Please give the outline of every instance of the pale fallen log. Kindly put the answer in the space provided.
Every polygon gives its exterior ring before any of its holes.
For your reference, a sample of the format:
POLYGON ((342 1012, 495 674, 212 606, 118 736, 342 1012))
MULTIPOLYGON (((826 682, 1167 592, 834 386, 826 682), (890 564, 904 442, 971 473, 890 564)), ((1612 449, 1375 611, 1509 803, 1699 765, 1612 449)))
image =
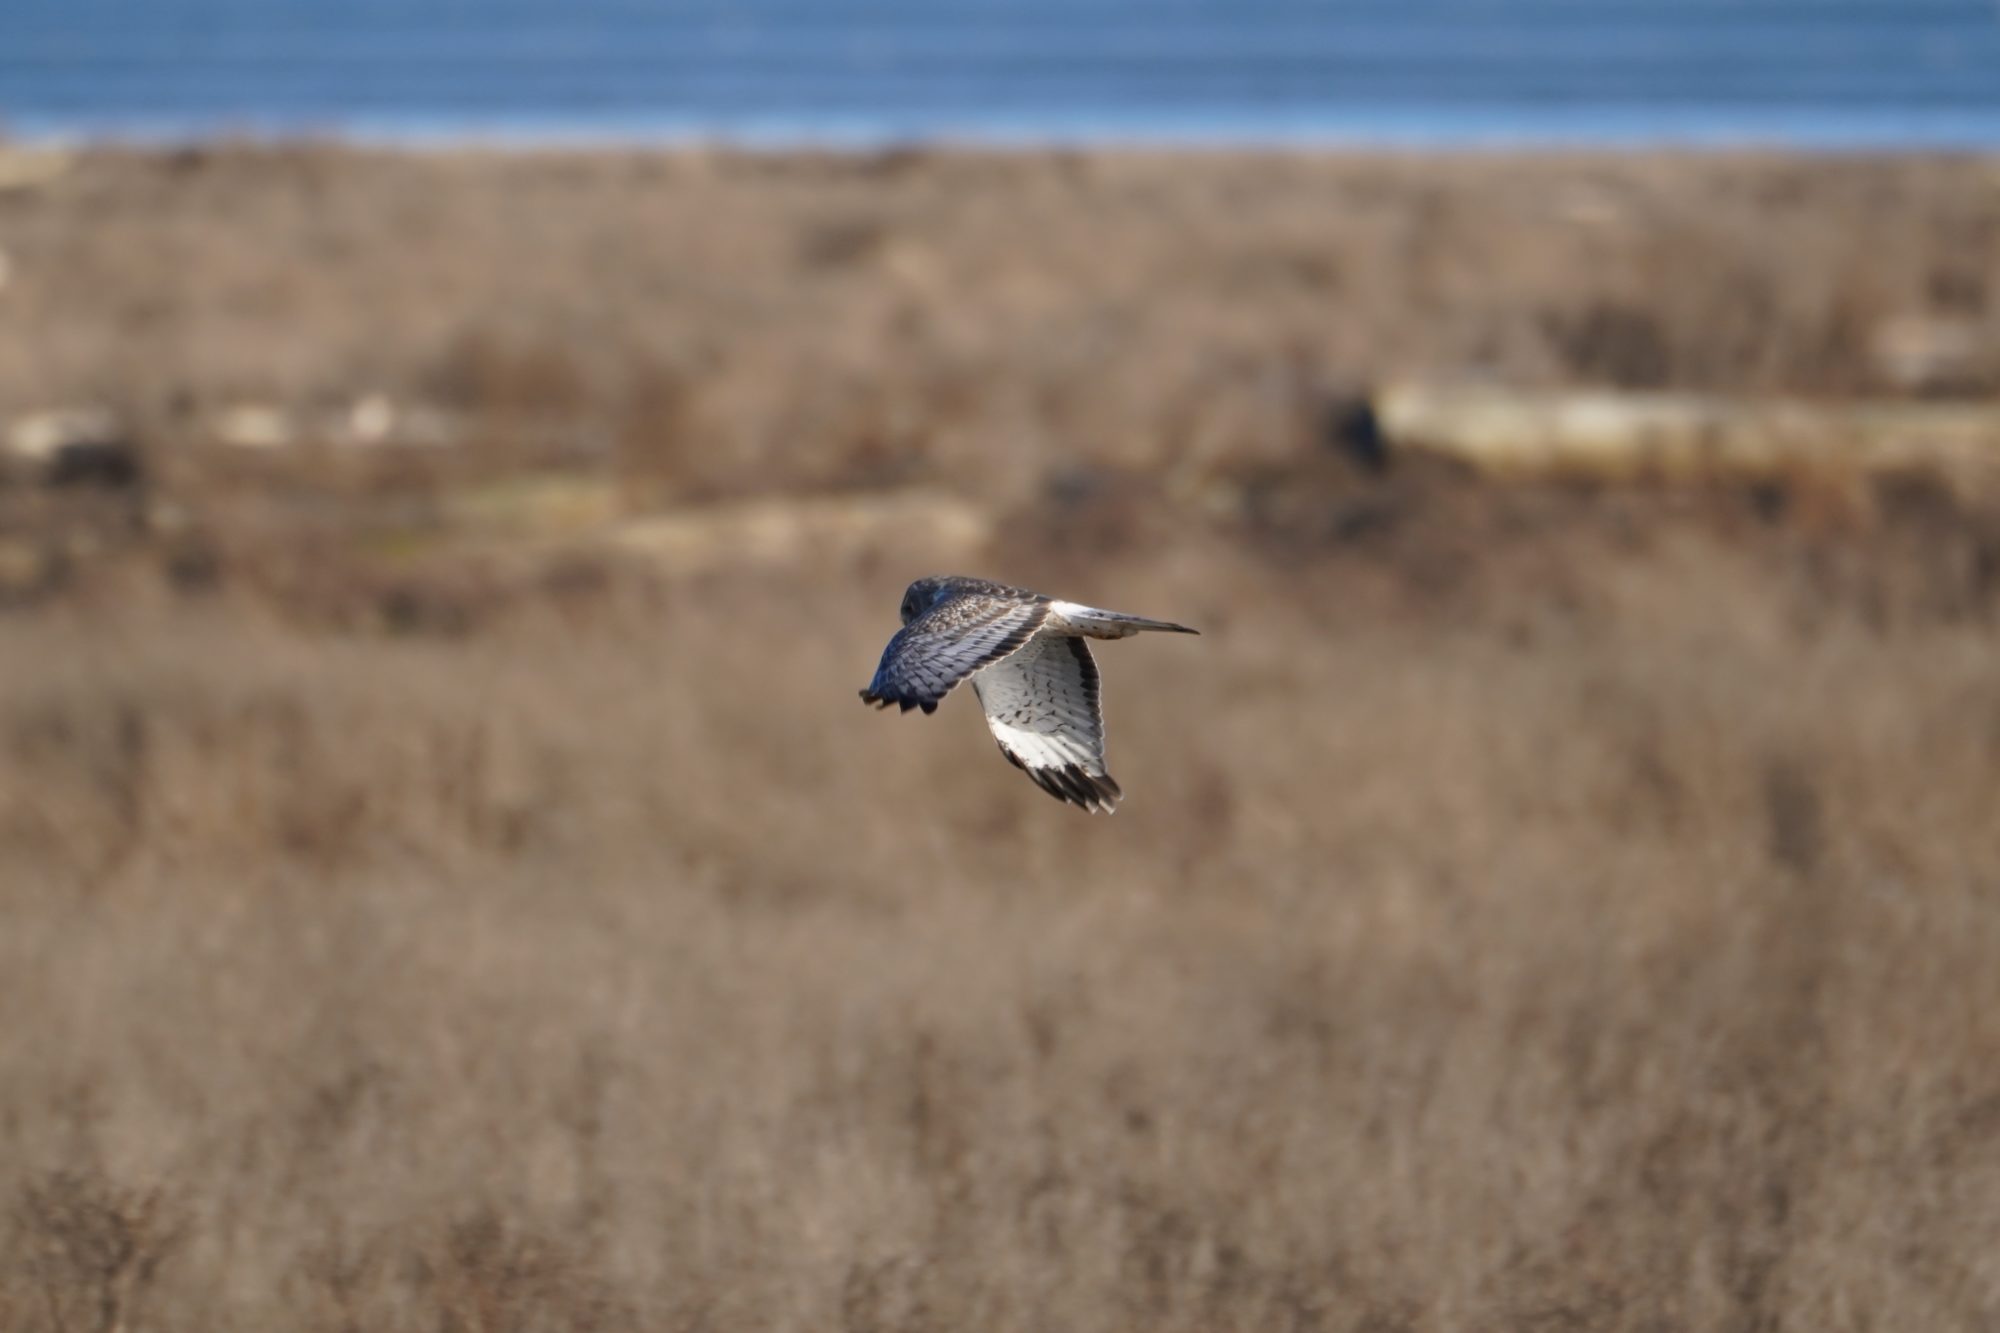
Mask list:
POLYGON ((625 497, 616 479, 598 476, 546 475, 506 478, 447 497, 442 508, 449 527, 480 534, 500 534, 531 538, 591 534, 608 530, 624 513, 625 497))
POLYGON ((1557 473, 1604 476, 1763 473, 1814 466, 1843 471, 1919 469, 1968 480, 2000 477, 2000 403, 1812 402, 1790 399, 1745 399, 1689 394, 1527 390, 1490 386, 1408 385, 1390 387, 1376 399, 1377 418, 1392 447, 1420 447, 1461 458, 1484 471, 1510 474, 1557 473))
POLYGON ((636 518, 611 527, 604 535, 613 548, 646 558, 678 573, 741 565, 785 566, 813 560, 844 561, 872 551, 896 551, 934 559, 970 555, 992 538, 993 520, 984 510, 952 497, 922 490, 896 493, 754 500, 636 518))
POLYGON ((609 551, 673 574, 701 573, 736 567, 786 568, 814 562, 842 563, 873 554, 934 568, 973 558, 994 534, 994 517, 984 508, 936 491, 922 490, 716 502, 639 515, 626 513, 627 497, 613 478, 542 476, 494 483, 448 498, 442 508, 443 526, 421 542, 399 541, 398 550, 478 549, 494 556, 540 560, 555 552, 609 551))
POLYGON ((268 404, 244 403, 225 408, 216 415, 212 424, 212 434, 217 441, 235 448, 254 450, 280 449, 290 445, 299 437, 296 423, 283 408, 268 404))

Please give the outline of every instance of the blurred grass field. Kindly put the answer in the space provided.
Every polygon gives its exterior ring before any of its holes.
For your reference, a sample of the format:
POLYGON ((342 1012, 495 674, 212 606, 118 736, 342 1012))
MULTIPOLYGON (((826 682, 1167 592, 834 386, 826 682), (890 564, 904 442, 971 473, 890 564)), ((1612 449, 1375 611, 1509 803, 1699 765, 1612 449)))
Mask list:
POLYGON ((1357 452, 1338 424, 1354 393, 1401 373, 1818 395, 1886 394, 1870 331, 1892 317, 1990 320, 2000 268, 2000 177, 1982 160, 1422 158, 421 156, 215 149, 86 156, 56 182, 0 196, 0 406, 108 403, 137 441, 139 478, 53 488, 16 476, 0 502, 0 1329, 919 1330, 1977 1329, 2000 1319, 2000 501, 1917 473, 1639 482, 1478 479, 1435 457, 1357 452), (929 719, 881 717, 855 702, 913 575, 957 569, 1199 626, 1202 639, 1111 644, 1100 655, 1121 812, 1106 820, 1059 808, 999 759, 967 700, 929 719), (338 426, 370 394, 452 426, 448 440, 227 445, 216 414, 247 403, 338 426), (879 516, 773 543, 712 523, 659 543, 626 538, 745 501, 879 516))

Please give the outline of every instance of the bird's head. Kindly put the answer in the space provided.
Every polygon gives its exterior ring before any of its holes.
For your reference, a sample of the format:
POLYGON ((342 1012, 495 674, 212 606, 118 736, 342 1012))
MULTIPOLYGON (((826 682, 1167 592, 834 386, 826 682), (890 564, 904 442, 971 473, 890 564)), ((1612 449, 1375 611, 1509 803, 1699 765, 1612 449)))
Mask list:
POLYGON ((907 587, 900 609, 902 623, 907 625, 943 600, 949 594, 948 579, 933 576, 918 579, 907 587))

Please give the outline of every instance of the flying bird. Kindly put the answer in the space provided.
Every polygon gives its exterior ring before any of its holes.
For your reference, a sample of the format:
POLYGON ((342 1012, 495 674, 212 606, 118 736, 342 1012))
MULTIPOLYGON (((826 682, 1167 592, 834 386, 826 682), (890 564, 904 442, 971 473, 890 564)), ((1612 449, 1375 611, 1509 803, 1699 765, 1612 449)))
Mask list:
POLYGON ((1099 674, 1085 639, 1119 639, 1145 631, 1199 633, 1182 625, 1077 604, 988 580, 957 576, 932 576, 911 583, 900 606, 903 628, 890 639, 874 676, 859 697, 881 708, 921 709, 928 715, 959 684, 969 678, 1003 755, 1052 796, 1092 812, 1112 812, 1123 792, 1106 768, 1099 674))

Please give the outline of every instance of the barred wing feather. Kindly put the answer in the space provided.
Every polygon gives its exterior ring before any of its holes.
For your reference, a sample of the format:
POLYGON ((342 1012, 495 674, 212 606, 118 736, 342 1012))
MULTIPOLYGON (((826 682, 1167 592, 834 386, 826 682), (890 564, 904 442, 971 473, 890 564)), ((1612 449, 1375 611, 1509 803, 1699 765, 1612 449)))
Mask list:
POLYGON ((1111 812, 1123 793, 1106 769, 1099 673, 1084 639, 1045 633, 1017 652, 981 670, 971 678, 991 730, 1005 756, 1052 796, 1091 811, 1111 812))
POLYGON ((1048 613, 1046 601, 959 600, 945 602, 909 623, 889 640, 871 683, 859 693, 863 700, 885 708, 894 703, 904 712, 921 707, 925 713, 933 713, 945 695, 972 674, 1022 649, 1041 626, 1048 613))

